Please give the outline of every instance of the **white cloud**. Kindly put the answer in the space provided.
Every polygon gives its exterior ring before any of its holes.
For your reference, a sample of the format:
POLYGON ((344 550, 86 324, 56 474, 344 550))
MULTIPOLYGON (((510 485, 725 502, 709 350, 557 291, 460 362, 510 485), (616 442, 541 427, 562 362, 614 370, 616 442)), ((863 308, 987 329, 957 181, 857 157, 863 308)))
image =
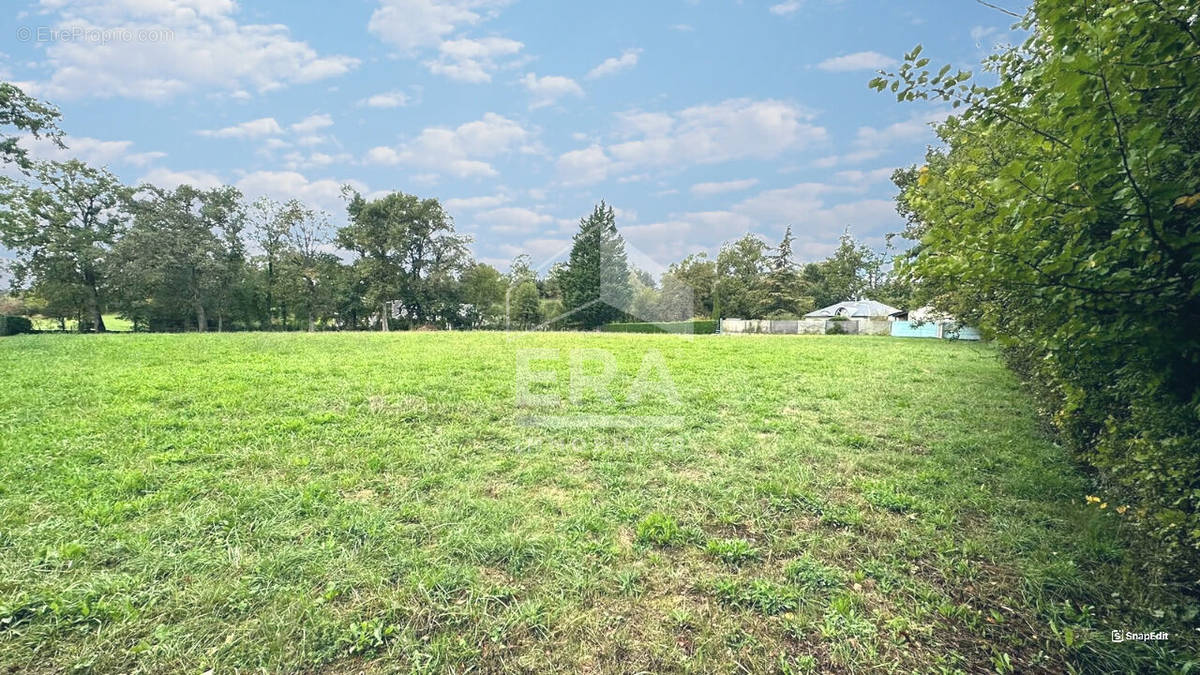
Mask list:
POLYGON ((296 198, 309 205, 333 213, 344 212, 345 204, 342 198, 342 187, 347 184, 360 193, 370 192, 361 182, 350 180, 337 180, 328 178, 311 180, 297 171, 258 171, 245 175, 235 183, 250 202, 263 195, 282 200, 296 198))
POLYGON ((518 245, 506 244, 499 247, 501 251, 511 258, 523 253, 529 255, 533 261, 541 266, 547 265, 551 262, 566 255, 571 243, 571 239, 553 238, 534 238, 523 241, 518 245))
POLYGON ((911 142, 925 138, 932 139, 933 133, 930 125, 945 120, 949 115, 948 111, 941 110, 917 114, 904 121, 893 123, 881 129, 867 126, 860 127, 857 131, 854 146, 859 149, 881 150, 900 143, 911 142))
POLYGON ((760 181, 753 179, 734 180, 721 182, 709 182, 697 183, 690 188, 691 193, 698 196, 709 196, 734 191, 739 191, 751 188, 760 181))
POLYGON ((787 1, 771 6, 769 10, 772 14, 783 16, 789 15, 796 12, 801 8, 802 4, 801 0, 787 0, 787 1))
POLYGON ((289 169, 293 170, 311 168, 318 168, 336 164, 350 163, 354 158, 348 153, 331 154, 323 152, 313 152, 307 155, 301 152, 291 152, 283 157, 284 165, 289 169))
POLYGON ((572 184, 587 184, 599 182, 605 180, 613 165, 613 161, 607 156, 603 148, 598 145, 594 145, 589 148, 567 152, 560 156, 556 164, 557 171, 563 178, 565 182, 572 184))
POLYGON ((475 25, 495 14, 496 10, 508 4, 508 0, 380 0, 380 5, 373 13, 368 24, 368 30, 384 41, 409 54, 420 48, 437 46, 446 37, 467 26, 475 25))
POLYGON ((839 180, 848 183, 861 186, 866 186, 890 180, 890 178, 895 169, 891 167, 884 167, 870 170, 846 170, 835 173, 834 177, 839 180))
POLYGON ((225 181, 215 174, 203 171, 177 171, 162 168, 151 170, 139 179, 138 183, 149 183, 162 188, 171 189, 186 184, 203 190, 218 187, 225 184, 225 181))
POLYGON ((508 195, 500 194, 495 195, 471 197, 469 198, 453 198, 445 200, 444 205, 447 210, 454 211, 460 210, 469 211, 475 211, 483 209, 493 209, 511 201, 511 199, 508 195))
POLYGON ((893 201, 882 199, 869 199, 833 204, 828 203, 830 198, 860 192, 858 187, 811 183, 801 183, 787 188, 767 190, 736 203, 724 210, 673 214, 665 221, 620 228, 622 233, 633 246, 668 260, 677 260, 683 251, 714 250, 714 244, 750 232, 759 234, 771 241, 777 240, 787 225, 793 225, 798 258, 813 260, 829 255, 839 234, 848 225, 857 233, 881 232, 896 228, 900 223, 893 201))
POLYGON ((488 226, 493 232, 508 233, 527 233, 535 231, 545 225, 555 222, 554 217, 525 208, 517 207, 502 207, 480 213, 474 218, 475 222, 488 226))
POLYGON ((895 59, 874 51, 863 51, 826 59, 820 62, 816 67, 821 70, 832 72, 843 72, 863 70, 875 70, 890 67, 897 63, 895 59))
POLYGON ((562 76, 544 76, 539 78, 535 73, 528 73, 519 81, 533 98, 529 108, 534 109, 551 105, 564 96, 584 96, 583 90, 574 79, 562 76))
POLYGON ((638 62, 642 50, 638 48, 631 48, 623 51, 619 57, 610 57, 594 68, 587 75, 588 79, 592 79, 611 75, 627 69, 633 68, 638 62))
POLYGON ((693 26, 689 24, 675 24, 667 27, 671 30, 679 32, 691 32, 695 30, 693 26))
POLYGON ((518 41, 499 37, 489 37, 477 39, 466 38, 444 41, 439 46, 439 55, 437 59, 429 61, 425 64, 432 73, 442 75, 454 80, 471 83, 482 83, 491 81, 491 73, 501 67, 499 58, 514 55, 523 50, 524 44, 518 41))
POLYGON ((139 167, 144 167, 167 155, 163 152, 131 152, 134 142, 129 140, 109 141, 86 137, 67 136, 62 139, 67 148, 61 148, 45 137, 37 138, 28 135, 19 137, 18 144, 37 159, 47 161, 64 161, 70 159, 77 159, 88 164, 101 166, 113 164, 121 164, 139 167))
POLYGON ((397 91, 384 92, 370 96, 361 100, 358 105, 372 108, 385 109, 401 107, 408 105, 409 99, 405 93, 397 91))
POLYGON ((332 118, 329 114, 315 114, 309 116, 298 122, 290 125, 290 130, 299 134, 310 134, 318 130, 332 126, 334 124, 332 118))
POLYGON ((287 26, 243 24, 234 19, 239 7, 230 0, 42 0, 41 6, 61 35, 133 35, 139 40, 61 39, 45 44, 46 63, 52 71, 48 80, 34 85, 35 94, 56 100, 116 96, 159 101, 200 88, 247 96, 250 90, 262 92, 297 83, 304 83, 341 75, 358 66, 359 60, 344 55, 322 56, 306 43, 292 39, 287 26))
POLYGON ((623 137, 630 139, 603 147, 595 145, 587 149, 568 152, 559 158, 558 169, 565 183, 590 183, 602 180, 614 173, 625 173, 640 167, 670 167, 701 164, 712 164, 741 159, 768 159, 827 140, 826 130, 809 122, 811 114, 795 105, 773 100, 732 99, 713 105, 696 106, 673 113, 627 113, 618 116, 623 137))
POLYGON ((220 138, 234 138, 241 139, 283 134, 283 129, 273 117, 265 117, 214 130, 201 130, 196 133, 202 136, 220 138))
POLYGON ((486 176, 497 175, 495 169, 485 160, 513 152, 528 150, 532 133, 515 122, 495 113, 487 113, 479 120, 463 124, 455 128, 434 127, 426 128, 412 141, 397 148, 375 147, 366 154, 365 162, 376 164, 403 164, 432 171, 448 173, 458 177, 486 176))
POLYGON ((934 134, 930 125, 944 120, 950 115, 948 110, 934 110, 915 114, 905 120, 881 128, 865 126, 859 128, 848 152, 841 154, 825 156, 812 162, 812 166, 819 168, 830 168, 840 165, 853 164, 878 158, 886 152, 894 147, 915 143, 924 139, 933 140, 934 134))
POLYGON ((394 165, 401 163, 401 156, 396 150, 390 147, 382 146, 371 148, 366 154, 364 160, 367 164, 386 165, 394 165))

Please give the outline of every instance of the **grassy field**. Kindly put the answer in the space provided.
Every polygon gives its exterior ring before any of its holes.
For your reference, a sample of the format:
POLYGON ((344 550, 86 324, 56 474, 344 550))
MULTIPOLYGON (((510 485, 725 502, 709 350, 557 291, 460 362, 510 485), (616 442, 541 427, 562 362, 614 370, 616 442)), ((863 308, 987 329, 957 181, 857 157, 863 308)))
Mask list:
MULTIPOLYGON (((129 332, 133 330, 133 322, 113 314, 104 314, 103 319, 107 330, 113 332, 129 332)), ((58 320, 38 315, 30 318, 36 330, 50 332, 62 330, 63 326, 58 320)), ((65 321, 65 330, 72 332, 78 330, 78 321, 74 320, 65 321)))
POLYGON ((312 669, 339 672, 411 670, 664 670, 1002 672, 1122 671, 1182 668, 1198 644, 1180 617, 1186 605, 1140 574, 1114 509, 1085 503, 1087 483, 1039 427, 1030 402, 988 345, 863 337, 392 333, 380 334, 37 335, 0 340, 0 670, 201 671, 312 669), (1157 645, 1109 642, 1111 629, 1172 631, 1171 640, 1157 645), (617 371, 607 390, 583 387, 608 357, 617 371), (525 391, 559 401, 524 409, 525 391))

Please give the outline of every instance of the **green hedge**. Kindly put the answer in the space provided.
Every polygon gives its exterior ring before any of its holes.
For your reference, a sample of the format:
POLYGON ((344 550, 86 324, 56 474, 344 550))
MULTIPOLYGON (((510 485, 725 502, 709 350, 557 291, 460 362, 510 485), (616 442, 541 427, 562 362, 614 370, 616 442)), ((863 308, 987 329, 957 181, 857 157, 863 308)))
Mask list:
POLYGON ((15 334, 32 332, 33 328, 31 320, 27 317, 6 315, 0 315, 0 336, 15 335, 15 334))
POLYGON ((644 333, 700 334, 714 334, 717 329, 717 322, 713 320, 695 320, 689 321, 658 323, 641 322, 619 323, 612 323, 602 326, 601 330, 605 332, 644 333))

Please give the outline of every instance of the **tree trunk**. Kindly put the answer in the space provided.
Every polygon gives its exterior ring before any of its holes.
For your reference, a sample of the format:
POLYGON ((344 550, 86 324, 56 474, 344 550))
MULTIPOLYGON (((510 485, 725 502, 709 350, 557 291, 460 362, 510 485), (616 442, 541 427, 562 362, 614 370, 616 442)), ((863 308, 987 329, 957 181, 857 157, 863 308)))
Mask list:
POLYGON ((84 275, 89 287, 89 308, 94 327, 93 329, 98 333, 102 333, 106 331, 101 311, 99 297, 99 293, 95 277, 90 271, 84 275))
POLYGON ((219 314, 217 320, 217 332, 223 332, 223 314, 219 314))
POLYGON ((267 281, 266 304, 267 330, 271 329, 273 322, 273 264, 271 258, 268 256, 267 267, 267 281))
POLYGON ((384 303, 382 310, 381 317, 381 328, 383 332, 389 332, 389 310, 388 303, 384 303))
POLYGON ((196 309, 197 331, 202 333, 206 332, 207 322, 203 303, 196 303, 196 309))
POLYGON ((308 332, 315 332, 315 318, 311 310, 308 313, 308 332))

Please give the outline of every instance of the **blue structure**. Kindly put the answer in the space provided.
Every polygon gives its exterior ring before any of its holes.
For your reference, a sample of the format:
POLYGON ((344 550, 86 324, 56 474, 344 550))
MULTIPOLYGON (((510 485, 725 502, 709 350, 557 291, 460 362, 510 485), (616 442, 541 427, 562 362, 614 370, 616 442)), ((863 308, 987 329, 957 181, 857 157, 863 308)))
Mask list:
POLYGON ((891 336, 896 337, 956 339, 965 340, 981 340, 981 335, 977 329, 965 326, 961 326, 954 322, 936 321, 917 322, 908 320, 896 320, 891 323, 891 336))

